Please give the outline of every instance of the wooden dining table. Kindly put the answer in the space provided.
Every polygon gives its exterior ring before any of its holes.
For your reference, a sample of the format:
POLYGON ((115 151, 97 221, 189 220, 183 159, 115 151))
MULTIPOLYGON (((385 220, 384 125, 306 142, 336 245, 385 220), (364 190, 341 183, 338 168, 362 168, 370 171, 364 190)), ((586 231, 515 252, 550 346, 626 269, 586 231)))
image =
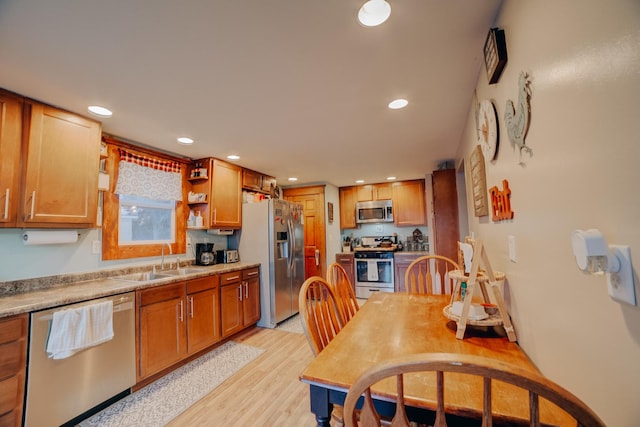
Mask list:
MULTIPOLYGON (((537 369, 516 342, 510 342, 506 334, 491 330, 467 328, 464 340, 456 339, 456 323, 444 317, 443 308, 451 302, 449 295, 410 295, 403 293, 380 293, 373 294, 356 314, 300 375, 300 380, 310 385, 310 405, 318 426, 328 426, 334 404, 342 405, 350 387, 365 370, 385 360, 416 353, 454 353, 488 357, 539 373, 537 369)), ((449 425, 480 425, 482 410, 482 379, 459 374, 445 373, 445 406, 449 425)), ((436 406, 436 389, 435 372, 405 375, 405 396, 411 403, 408 413, 410 420, 428 424, 433 423, 436 406)), ((500 382, 494 382, 492 393, 494 420, 496 424, 514 425, 528 417, 528 395, 526 391, 500 382)), ((394 379, 388 379, 372 387, 372 394, 378 410, 382 415, 392 416, 395 410, 396 389, 394 379)), ((570 425, 570 420, 563 411, 543 400, 540 409, 541 422, 550 425, 570 425)))

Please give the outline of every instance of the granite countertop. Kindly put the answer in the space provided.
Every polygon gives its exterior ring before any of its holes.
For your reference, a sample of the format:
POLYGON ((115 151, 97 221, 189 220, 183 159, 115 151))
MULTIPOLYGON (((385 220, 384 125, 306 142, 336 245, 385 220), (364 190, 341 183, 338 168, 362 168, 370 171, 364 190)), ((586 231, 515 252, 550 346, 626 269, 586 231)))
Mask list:
POLYGON ((2 283, 3 287, 0 291, 0 318, 64 305, 138 290, 192 279, 217 274, 237 271, 260 266, 259 263, 236 262, 238 263, 222 264, 210 266, 185 266, 191 268, 196 268, 201 271, 183 275, 179 275, 143 282, 119 279, 116 276, 151 270, 151 266, 134 269, 126 269, 66 276, 59 276, 2 283))

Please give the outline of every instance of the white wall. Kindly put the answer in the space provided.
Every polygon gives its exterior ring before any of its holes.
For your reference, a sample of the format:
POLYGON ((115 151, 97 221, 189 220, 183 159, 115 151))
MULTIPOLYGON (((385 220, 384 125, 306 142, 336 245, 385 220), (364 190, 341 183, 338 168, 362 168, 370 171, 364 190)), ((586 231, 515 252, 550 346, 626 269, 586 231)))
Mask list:
POLYGON ((326 260, 326 268, 335 261, 335 254, 341 251, 340 218, 339 188, 331 184, 326 184, 325 189, 325 208, 326 228, 325 232, 326 260), (333 204, 333 222, 329 224, 328 205, 329 202, 333 204))
MULTIPOLYGON (((640 308, 614 302, 608 297, 605 277, 585 276, 576 268, 570 238, 573 229, 599 228, 610 244, 630 245, 638 292, 638 270, 640 266, 640 201, 638 196, 640 145, 640 2, 633 0, 592 0, 532 1, 506 0, 495 24, 507 33, 508 63, 499 83, 489 86, 483 69, 478 78, 477 99, 493 99, 499 115, 500 145, 497 160, 486 164, 487 185, 501 187, 502 179, 507 179, 512 192, 511 204, 515 214, 513 220, 494 223, 488 217, 478 218, 469 210, 470 230, 486 244, 494 268, 506 272, 508 280, 508 302, 521 346, 545 375, 569 389, 585 401, 611 426, 637 426, 640 421, 640 366, 640 308), (510 145, 503 120, 506 99, 517 99, 518 75, 522 70, 532 75, 531 122, 526 144, 533 150, 533 156, 523 165, 518 165, 518 155, 510 145), (508 261, 507 235, 516 236, 517 263, 508 261)), ((476 142, 472 105, 458 158, 468 157, 476 142)), ((467 179, 467 195, 471 193, 467 179)))

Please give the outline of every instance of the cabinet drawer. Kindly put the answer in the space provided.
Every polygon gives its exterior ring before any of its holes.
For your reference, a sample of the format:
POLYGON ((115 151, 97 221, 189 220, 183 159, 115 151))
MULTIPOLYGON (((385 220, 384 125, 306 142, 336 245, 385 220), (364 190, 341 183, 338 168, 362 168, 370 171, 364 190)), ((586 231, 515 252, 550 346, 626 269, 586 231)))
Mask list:
POLYGON ((203 277, 201 278, 193 279, 187 282, 187 294, 191 294, 215 288, 215 287, 219 286, 220 281, 220 277, 218 274, 213 276, 203 277))
POLYGON ((13 376, 0 382, 0 414, 4 414, 14 409, 20 403, 18 397, 20 393, 20 377, 16 376, 13 376))
POLYGON ((354 263, 354 254, 352 253, 337 253, 336 256, 336 262, 341 263, 354 263))
POLYGON ((23 316, 13 317, 7 320, 0 321, 0 344, 1 344, 20 339, 22 336, 26 336, 27 320, 27 315, 21 315, 23 316))
POLYGON ((241 280, 242 276, 242 272, 240 271, 234 271, 236 272, 231 272, 222 274, 221 277, 221 286, 223 286, 234 283, 238 283, 241 280))
POLYGON ((140 291, 140 305, 143 306, 176 298, 181 298, 184 294, 185 287, 183 282, 180 283, 157 287, 140 291))
POLYGON ((256 268, 252 268, 244 270, 243 269, 242 275, 242 279, 246 280, 258 277, 259 275, 259 269, 257 266, 256 268))
POLYGON ((11 342, 0 345, 0 380, 15 375, 20 370, 23 364, 22 361, 22 353, 23 341, 13 341, 11 342))

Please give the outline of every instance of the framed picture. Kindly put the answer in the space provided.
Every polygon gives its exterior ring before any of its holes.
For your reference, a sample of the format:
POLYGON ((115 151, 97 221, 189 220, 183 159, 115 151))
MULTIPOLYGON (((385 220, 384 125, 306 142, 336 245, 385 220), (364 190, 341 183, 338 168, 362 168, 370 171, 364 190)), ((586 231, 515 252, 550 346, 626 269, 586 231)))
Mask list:
POLYGON ((487 75, 490 84, 493 84, 497 82, 507 62, 507 56, 506 43, 504 31, 497 28, 491 28, 486 39, 484 47, 484 58, 487 75))
POLYGON ((332 202, 328 202, 327 204, 328 218, 328 222, 331 223, 332 223, 334 219, 334 215, 333 204, 332 202))
POLYGON ((470 157, 470 165, 472 188, 472 192, 474 211, 476 217, 488 216, 488 200, 487 193, 486 176, 484 160, 482 149, 480 145, 477 144, 470 157))

